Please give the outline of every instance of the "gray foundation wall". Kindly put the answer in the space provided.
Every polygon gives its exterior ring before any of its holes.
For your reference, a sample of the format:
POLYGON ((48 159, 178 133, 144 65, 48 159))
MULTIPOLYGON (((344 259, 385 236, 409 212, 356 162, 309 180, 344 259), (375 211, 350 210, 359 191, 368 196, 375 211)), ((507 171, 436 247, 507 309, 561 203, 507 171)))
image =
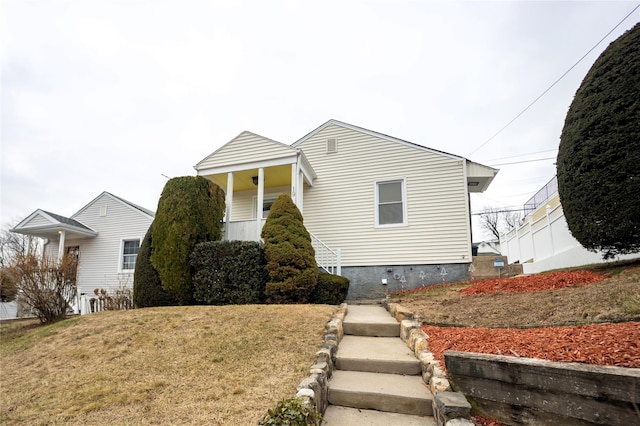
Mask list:
POLYGON ((431 285, 469 280, 469 263, 465 264, 414 265, 361 266, 351 267, 342 267, 341 275, 351 280, 347 300, 370 299, 384 298, 388 294, 399 292, 403 289, 407 290, 431 285), (386 279, 388 284, 382 285, 382 279, 386 279), (404 275, 404 284, 402 279, 404 275))

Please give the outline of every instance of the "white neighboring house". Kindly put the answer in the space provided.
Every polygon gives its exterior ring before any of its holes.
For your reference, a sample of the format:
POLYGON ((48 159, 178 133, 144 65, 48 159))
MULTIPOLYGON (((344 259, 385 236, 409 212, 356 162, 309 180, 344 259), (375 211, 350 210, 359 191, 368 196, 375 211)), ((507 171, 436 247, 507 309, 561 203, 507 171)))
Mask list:
MULTIPOLYGON (((87 299, 94 296, 94 289, 104 289, 109 293, 123 286, 132 289, 135 264, 139 247, 154 218, 154 212, 139 206, 105 191, 69 218, 40 209, 32 213, 10 231, 44 238, 44 254, 55 259, 62 257, 66 253, 75 253, 79 260, 77 281, 79 300, 83 294, 87 299)), ((80 302, 81 313, 85 313, 89 310, 87 303, 80 302)))
POLYGON ((468 160, 462 157, 432 149, 383 134, 335 120, 330 120, 291 145, 285 144, 245 131, 195 165, 197 174, 211 179, 225 191, 227 200, 225 240, 259 240, 261 228, 275 198, 282 193, 289 194, 302 213, 307 230, 311 233, 319 266, 350 279, 349 299, 380 297, 386 293, 427 283, 466 279, 472 258, 469 192, 485 192, 498 170, 468 160))
MULTIPOLYGON (((500 245, 503 255, 507 256, 509 263, 523 263, 523 273, 537 273, 557 269, 604 262, 601 252, 591 252, 584 248, 572 235, 568 227, 559 198, 557 181, 555 176, 524 205, 525 217, 519 226, 500 237, 500 245)), ((610 261, 638 258, 637 254, 621 255, 610 261)))

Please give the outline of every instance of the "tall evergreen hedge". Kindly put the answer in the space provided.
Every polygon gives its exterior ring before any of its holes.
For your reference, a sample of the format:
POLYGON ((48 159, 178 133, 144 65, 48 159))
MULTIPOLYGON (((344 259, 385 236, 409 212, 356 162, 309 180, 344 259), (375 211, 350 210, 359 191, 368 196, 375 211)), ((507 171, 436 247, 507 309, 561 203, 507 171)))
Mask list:
POLYGON ((218 305, 237 304, 256 304, 264 302, 264 291, 268 276, 266 269, 266 261, 263 248, 259 242, 241 241, 217 241, 200 243, 196 246, 191 255, 191 264, 193 271, 193 293, 195 302, 218 305))
POLYGON ((200 242, 220 240, 222 236, 222 222, 225 206, 224 192, 210 180, 200 176, 186 176, 170 179, 163 189, 152 228, 152 242, 151 263, 158 272, 163 286, 181 306, 192 302, 192 281, 189 257, 194 247, 200 242))
POLYGON ((284 193, 274 202, 262 231, 269 281, 266 286, 265 294, 269 303, 307 303, 317 283, 318 269, 310 235, 304 225, 302 215, 289 196, 284 193))
POLYGON ((176 303, 162 286, 158 273, 150 262, 151 250, 152 246, 151 242, 152 238, 152 227, 150 227, 141 243, 137 256, 134 274, 133 295, 133 300, 136 307, 141 308, 146 307, 174 305, 176 303))
POLYGON ((557 160, 557 171, 559 195, 568 226, 573 236, 586 248, 593 251, 602 250, 605 258, 610 258, 620 254, 640 252, 640 24, 636 24, 633 28, 614 41, 598 58, 584 79, 576 94, 565 119, 557 160))

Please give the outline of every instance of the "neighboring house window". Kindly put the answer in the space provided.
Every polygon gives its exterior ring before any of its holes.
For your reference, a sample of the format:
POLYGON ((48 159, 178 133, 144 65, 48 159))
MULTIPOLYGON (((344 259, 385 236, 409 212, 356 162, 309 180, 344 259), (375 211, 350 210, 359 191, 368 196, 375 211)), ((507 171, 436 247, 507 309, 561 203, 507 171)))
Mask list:
POLYGON ((135 265, 140 244, 140 239, 134 239, 132 240, 124 240, 123 243, 122 266, 122 270, 131 270, 135 269, 135 265))
POLYGON ((375 196, 376 200, 376 225, 402 225, 406 224, 406 207, 405 184, 404 179, 376 182, 375 196))

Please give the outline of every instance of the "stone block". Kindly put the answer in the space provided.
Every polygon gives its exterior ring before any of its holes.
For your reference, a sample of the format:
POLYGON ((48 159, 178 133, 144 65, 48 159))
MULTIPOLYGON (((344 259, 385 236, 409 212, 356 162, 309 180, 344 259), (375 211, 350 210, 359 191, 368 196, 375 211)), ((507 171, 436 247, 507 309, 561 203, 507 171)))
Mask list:
POLYGON ((417 356, 421 353, 428 350, 428 341, 425 335, 422 335, 417 338, 414 344, 414 354, 417 356))
POLYGON ((327 323, 325 327, 326 332, 329 334, 333 334, 337 335, 338 339, 338 343, 342 339, 343 335, 343 330, 342 321, 338 319, 333 319, 327 323))
POLYGON ((400 322, 406 319, 413 319, 413 312, 406 308, 400 305, 396 306, 395 314, 393 315, 396 320, 400 322))
POLYGON ((462 393, 458 392, 442 391, 435 395, 435 399, 437 410, 442 413, 448 420, 458 418, 468 418, 470 414, 471 406, 462 393))
POLYGON ((405 342, 408 340, 410 332, 415 329, 420 327, 420 324, 416 321, 406 319, 400 322, 400 335, 401 339, 405 342))
POLYGON ((415 347, 415 343, 418 338, 425 338, 425 334, 418 328, 414 328, 409 334, 409 336, 406 343, 407 343, 408 348, 413 352, 415 347))
POLYGON ((430 379, 429 386, 433 396, 445 391, 450 391, 451 389, 449 381, 445 378, 441 377, 435 377, 433 375, 430 379))
POLYGON ((465 419, 451 419, 445 423, 445 426, 473 426, 475 425, 471 420, 465 419))

